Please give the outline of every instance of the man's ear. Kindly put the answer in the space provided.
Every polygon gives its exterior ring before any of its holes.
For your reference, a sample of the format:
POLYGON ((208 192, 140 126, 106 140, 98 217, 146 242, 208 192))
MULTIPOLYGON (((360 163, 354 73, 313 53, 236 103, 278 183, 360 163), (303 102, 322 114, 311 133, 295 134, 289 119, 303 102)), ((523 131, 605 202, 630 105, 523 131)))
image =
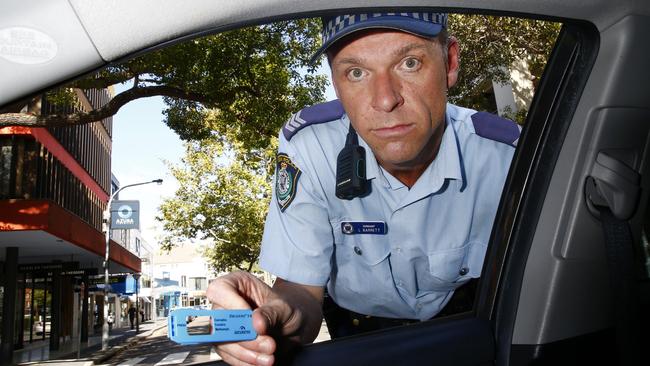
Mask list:
POLYGON ((455 85, 457 81, 460 63, 460 52, 458 40, 454 37, 450 36, 448 40, 447 51, 447 89, 449 89, 455 85))

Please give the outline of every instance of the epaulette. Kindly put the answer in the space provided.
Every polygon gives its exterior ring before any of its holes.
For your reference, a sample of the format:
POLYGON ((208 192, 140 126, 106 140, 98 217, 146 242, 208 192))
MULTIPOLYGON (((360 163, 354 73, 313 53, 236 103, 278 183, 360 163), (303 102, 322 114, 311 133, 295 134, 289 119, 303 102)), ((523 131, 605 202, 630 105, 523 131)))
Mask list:
POLYGON ((338 119, 345 113, 342 105, 339 100, 333 100, 328 102, 305 108, 294 114, 291 117, 283 127, 283 133, 286 139, 289 140, 299 131, 305 127, 311 125, 323 123, 338 119))
POLYGON ((471 116, 471 117, 476 134, 482 137, 507 144, 516 148, 521 130, 519 125, 512 121, 487 112, 477 112, 471 116))

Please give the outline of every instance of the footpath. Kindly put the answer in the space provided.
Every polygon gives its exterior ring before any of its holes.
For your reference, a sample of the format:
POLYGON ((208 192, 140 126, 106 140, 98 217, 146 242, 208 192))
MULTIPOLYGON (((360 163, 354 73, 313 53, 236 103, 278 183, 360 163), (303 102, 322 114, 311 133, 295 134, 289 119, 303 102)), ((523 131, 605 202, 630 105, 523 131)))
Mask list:
POLYGON ((13 359, 16 365, 42 365, 44 364, 53 366, 64 365, 84 365, 88 366, 92 365, 101 364, 126 348, 132 347, 142 340, 150 336, 154 332, 159 329, 167 326, 167 318, 161 318, 156 321, 147 321, 139 325, 139 333, 127 327, 118 329, 114 329, 110 332, 109 341, 109 348, 105 351, 101 351, 101 335, 91 336, 87 343, 83 344, 79 354, 80 358, 77 358, 77 346, 76 339, 65 342, 58 351, 49 351, 49 342, 44 342, 40 344, 31 345, 20 350, 15 351, 13 359))

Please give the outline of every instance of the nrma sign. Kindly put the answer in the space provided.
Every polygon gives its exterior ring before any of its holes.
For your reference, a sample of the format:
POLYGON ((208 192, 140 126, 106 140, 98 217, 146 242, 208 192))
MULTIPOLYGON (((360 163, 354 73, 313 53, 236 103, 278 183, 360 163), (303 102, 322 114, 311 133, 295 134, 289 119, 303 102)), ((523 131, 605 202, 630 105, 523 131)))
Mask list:
POLYGON ((130 201, 124 201, 114 201, 111 206, 111 229, 139 229, 139 201, 128 200, 130 201))

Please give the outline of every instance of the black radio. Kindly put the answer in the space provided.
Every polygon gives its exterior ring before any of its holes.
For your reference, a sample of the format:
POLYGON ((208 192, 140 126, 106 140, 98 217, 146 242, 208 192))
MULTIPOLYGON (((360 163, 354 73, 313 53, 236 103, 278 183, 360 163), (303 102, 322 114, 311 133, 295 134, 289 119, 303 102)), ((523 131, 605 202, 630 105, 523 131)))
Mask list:
POLYGON ((350 200, 356 197, 361 197, 366 196, 369 192, 369 183, 366 177, 366 168, 365 149, 358 144, 358 135, 350 123, 345 145, 337 157, 336 182, 335 196, 341 199, 350 200))

